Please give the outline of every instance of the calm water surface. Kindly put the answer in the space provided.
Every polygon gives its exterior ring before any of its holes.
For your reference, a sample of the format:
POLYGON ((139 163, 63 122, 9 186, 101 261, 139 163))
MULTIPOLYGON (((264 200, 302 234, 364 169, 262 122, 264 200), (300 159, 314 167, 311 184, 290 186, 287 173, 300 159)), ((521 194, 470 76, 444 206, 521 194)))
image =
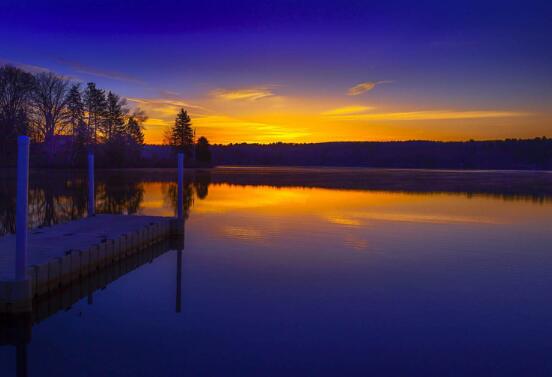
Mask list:
MULTIPOLYGON (((159 246, 159 256, 75 302, 63 303, 63 295, 51 299, 49 313, 36 313, 25 324, 3 323, 4 346, 0 347, 0 376, 16 376, 16 365, 27 367, 29 376, 492 376, 552 376, 552 174, 544 173, 374 171, 361 169, 224 169, 209 172, 194 172, 187 178, 185 240, 159 246), (32 332, 28 346, 25 341, 9 334, 32 332)), ((103 212, 173 216, 175 199, 174 172, 99 173, 97 207, 103 212)), ((78 173, 35 174, 31 178, 31 226, 41 226, 85 216, 86 202, 85 184, 78 173)), ((4 200, 0 211, 3 232, 12 231, 13 190, 7 178, 0 192, 4 200)))

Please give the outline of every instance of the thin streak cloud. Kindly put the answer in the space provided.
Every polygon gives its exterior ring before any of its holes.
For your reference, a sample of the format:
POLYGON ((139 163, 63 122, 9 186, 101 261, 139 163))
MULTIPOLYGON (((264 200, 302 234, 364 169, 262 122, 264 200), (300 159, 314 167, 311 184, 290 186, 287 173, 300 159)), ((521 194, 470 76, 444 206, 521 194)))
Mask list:
POLYGON ((447 120, 470 119, 499 118, 514 117, 532 115, 527 113, 511 111, 498 111, 492 110, 470 111, 436 110, 431 110, 429 111, 403 112, 367 114, 351 114, 339 116, 337 117, 341 120, 389 120, 402 121, 425 120, 447 120))
POLYGON ((392 82, 390 81, 366 81, 368 82, 363 82, 356 85, 350 88, 349 89, 347 93, 350 96, 356 96, 361 94, 372 90, 377 86, 381 84, 390 83, 392 82))
POLYGON ((0 65, 11 65, 29 72, 34 73, 51 72, 51 70, 45 67, 15 62, 8 59, 0 58, 0 65))
POLYGON ((177 99, 151 98, 138 98, 130 97, 126 99, 130 102, 136 103, 140 105, 146 106, 157 107, 162 108, 163 106, 167 107, 186 108, 200 109, 204 109, 204 107, 190 103, 186 101, 177 99))
POLYGON ((352 105, 354 106, 348 106, 337 108, 327 111, 323 112, 322 115, 335 116, 353 114, 363 113, 367 111, 375 109, 373 107, 356 105, 352 105))
POLYGON ((97 77, 106 78, 112 80, 144 84, 143 81, 129 75, 119 72, 104 70, 89 66, 76 61, 72 61, 64 59, 58 59, 57 62, 62 65, 64 65, 75 71, 79 73, 93 76, 97 77))
POLYGON ((310 136, 310 134, 307 130, 300 128, 293 128, 275 123, 269 123, 237 118, 225 115, 210 115, 206 116, 199 116, 194 119, 194 124, 198 127, 208 132, 209 137, 212 131, 223 137, 229 137, 246 142, 255 143, 263 143, 272 142, 276 140, 292 141, 298 138, 310 136))
POLYGON ((227 100, 233 101, 238 100, 254 101, 266 98, 275 96, 275 94, 271 88, 267 86, 258 87, 235 89, 217 89, 211 92, 212 96, 218 99, 227 100))

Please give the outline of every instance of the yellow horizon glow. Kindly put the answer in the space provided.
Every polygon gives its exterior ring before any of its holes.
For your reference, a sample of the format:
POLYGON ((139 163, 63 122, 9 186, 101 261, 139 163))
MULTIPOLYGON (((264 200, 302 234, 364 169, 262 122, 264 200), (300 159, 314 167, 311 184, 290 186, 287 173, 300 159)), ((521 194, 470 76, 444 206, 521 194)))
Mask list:
POLYGON ((538 136, 552 136, 547 126, 552 118, 549 114, 536 114, 515 109, 457 109, 451 108, 412 110, 404 110, 404 105, 374 106, 370 104, 348 103, 342 99, 312 99, 300 97, 286 97, 274 94, 270 87, 259 87, 231 90, 222 89, 211 91, 208 96, 190 100, 155 98, 127 98, 132 104, 145 110, 149 117, 145 124, 145 140, 147 144, 162 144, 165 130, 171 127, 179 110, 183 107, 190 114, 197 136, 206 136, 212 144, 249 143, 267 144, 276 142, 305 143, 339 141, 377 141, 426 140, 448 141, 517 138, 530 138, 538 136))

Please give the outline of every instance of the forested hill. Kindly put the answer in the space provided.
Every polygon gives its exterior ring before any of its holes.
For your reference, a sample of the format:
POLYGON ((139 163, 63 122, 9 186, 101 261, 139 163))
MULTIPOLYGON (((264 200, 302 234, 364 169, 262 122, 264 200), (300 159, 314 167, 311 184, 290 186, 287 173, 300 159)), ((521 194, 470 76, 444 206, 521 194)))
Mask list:
MULTIPOLYGON (((532 170, 552 170, 552 139, 538 138, 527 140, 450 142, 418 141, 390 142, 337 142, 302 144, 247 144, 213 145, 209 146, 212 158, 210 163, 195 163, 191 155, 186 158, 186 166, 195 166, 206 167, 215 165, 268 166, 338 166, 392 168, 465 169, 509 169, 532 170)), ((97 167, 102 168, 171 168, 175 166, 176 155, 172 147, 165 145, 142 145, 139 157, 129 161, 114 161, 108 157, 106 146, 102 144, 96 147, 97 167)), ((85 165, 74 165, 71 161, 71 148, 63 145, 56 147, 57 153, 49 159, 40 158, 44 145, 32 145, 31 150, 31 166, 36 167, 85 167, 85 165)))
POLYGON ((462 142, 407 141, 403 142, 338 142, 303 144, 291 144, 279 143, 266 145, 248 144, 216 145, 212 146, 213 163, 217 165, 270 165, 293 166, 353 166, 403 168, 440 168, 463 169, 531 169, 552 170, 552 139, 538 138, 527 140, 474 141, 462 142))

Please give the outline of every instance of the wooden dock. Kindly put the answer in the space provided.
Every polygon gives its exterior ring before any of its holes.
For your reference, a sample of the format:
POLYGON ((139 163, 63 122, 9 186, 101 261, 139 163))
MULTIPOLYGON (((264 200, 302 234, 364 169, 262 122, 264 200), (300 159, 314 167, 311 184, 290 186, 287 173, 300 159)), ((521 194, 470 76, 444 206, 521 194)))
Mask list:
POLYGON ((177 218, 143 216, 95 215, 94 155, 92 150, 88 155, 88 214, 86 218, 45 228, 34 229, 29 233, 28 222, 29 153, 30 140, 28 136, 18 136, 16 224, 16 234, 0 238, 0 313, 31 313, 34 298, 68 285, 74 281, 111 265, 121 259, 135 253, 141 249, 172 235, 179 235, 183 233, 184 218, 183 213, 183 178, 184 156, 182 152, 177 155, 178 175, 177 218))
POLYGON ((33 298, 69 285, 74 281, 108 267, 119 260, 132 255, 144 248, 171 236, 179 234, 181 220, 163 217, 114 215, 98 215, 50 227, 31 230, 28 237, 27 266, 27 280, 16 279, 15 273, 16 245, 16 234, 0 238, 0 313, 19 313, 31 311, 33 298))

